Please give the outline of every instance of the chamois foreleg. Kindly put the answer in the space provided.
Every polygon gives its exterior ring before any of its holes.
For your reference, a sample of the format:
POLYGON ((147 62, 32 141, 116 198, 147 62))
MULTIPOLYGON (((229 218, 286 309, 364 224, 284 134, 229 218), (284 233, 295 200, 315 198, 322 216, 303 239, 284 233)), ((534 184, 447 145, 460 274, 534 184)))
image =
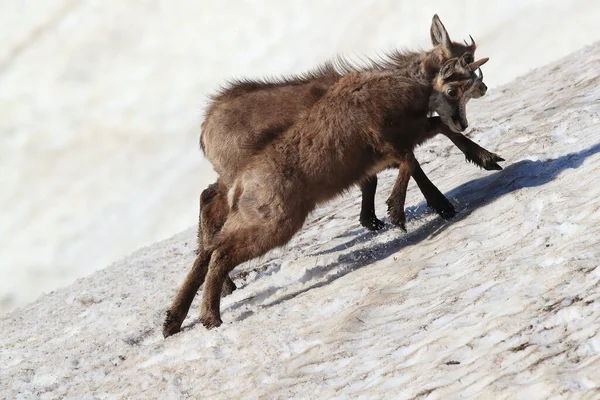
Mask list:
POLYGON ((449 219, 454 217, 456 213, 454 206, 452 204, 431 181, 425 174, 417 160, 414 161, 414 170, 412 176, 424 196, 429 207, 430 207, 444 219, 449 219))
POLYGON ((446 136, 464 153, 467 160, 477 165, 486 170, 502 170, 502 167, 497 162, 505 161, 502 157, 483 148, 460 133, 453 132, 449 130, 442 132, 446 136))
POLYGON ((414 154, 410 153, 402 158, 399 162, 399 173, 391 194, 387 201, 388 209, 388 213, 391 223, 398 226, 406 232, 406 218, 404 209, 405 205, 406 193, 409 180, 415 169, 417 163, 414 154))
POLYGON ((428 138, 440 133, 446 136, 465 154, 467 160, 487 170, 502 170, 501 166, 497 164, 498 162, 505 161, 502 157, 483 148, 462 134, 452 131, 448 126, 443 123, 439 117, 433 117, 428 119, 430 126, 428 131, 425 136, 428 138))
POLYGON ((365 179, 360 186, 362 194, 362 201, 360 215, 360 224, 368 230, 374 231, 382 229, 385 225, 382 221, 378 219, 375 213, 375 196, 377 185, 377 175, 372 175, 365 179))

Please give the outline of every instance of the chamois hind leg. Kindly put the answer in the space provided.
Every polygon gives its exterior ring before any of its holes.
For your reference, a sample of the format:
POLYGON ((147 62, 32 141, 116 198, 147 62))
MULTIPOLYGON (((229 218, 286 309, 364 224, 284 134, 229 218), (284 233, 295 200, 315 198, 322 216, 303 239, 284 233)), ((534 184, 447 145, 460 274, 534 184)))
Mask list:
POLYGON ((165 320, 163 324, 163 335, 165 338, 179 332, 182 324, 186 317, 193 300, 198 290, 204 281, 208 268, 209 261, 213 251, 209 249, 201 249, 193 265, 166 314, 165 320))
POLYGON ((372 175, 363 181, 360 186, 362 194, 362 201, 360 215, 360 224, 368 230, 374 231, 382 229, 385 224, 375 216, 375 196, 377 185, 377 175, 372 175))
MULTIPOLYGON (((201 249, 210 247, 216 234, 220 232, 227 218, 229 211, 229 206, 227 200, 227 187, 218 180, 205 189, 200 196, 200 209, 198 235, 198 247, 197 254, 200 254, 201 249)), ((237 287, 228 275, 222 288, 221 296, 224 297, 232 293, 237 287)))
POLYGON ((406 193, 409 180, 414 171, 416 159, 412 153, 402 159, 399 163, 399 173, 391 194, 387 201, 388 209, 388 213, 391 222, 406 231, 405 222, 406 224, 406 219, 404 207, 405 205, 406 193))
POLYGON ((285 245, 300 228, 306 219, 307 213, 301 213, 294 210, 288 214, 279 207, 272 207, 269 211, 269 219, 253 219, 243 218, 241 213, 235 213, 227 222, 217 240, 208 268, 201 306, 200 321, 208 330, 220 326, 222 322, 220 316, 220 290, 228 273, 238 265, 244 262, 263 255, 271 249, 285 245))
POLYGON ((425 198, 429 207, 436 211, 442 218, 447 219, 453 218, 456 213, 453 205, 428 178, 425 174, 417 160, 415 158, 414 165, 414 170, 412 176, 425 198))

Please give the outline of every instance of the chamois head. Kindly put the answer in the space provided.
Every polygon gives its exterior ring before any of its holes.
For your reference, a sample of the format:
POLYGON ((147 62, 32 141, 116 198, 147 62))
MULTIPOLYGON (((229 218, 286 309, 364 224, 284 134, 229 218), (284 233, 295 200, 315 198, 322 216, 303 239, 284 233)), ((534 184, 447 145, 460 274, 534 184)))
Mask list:
MULTIPOLYGON (((469 34, 470 44, 464 41, 464 45, 461 43, 451 41, 448 32, 437 14, 435 14, 432 19, 430 34, 433 46, 443 55, 443 59, 458 58, 464 58, 465 62, 469 64, 474 62, 475 52, 477 47, 473 37, 469 34)), ((483 81, 480 81, 477 86, 477 90, 472 91, 472 98, 478 98, 484 96, 487 91, 487 87, 483 81)))
POLYGON ((445 63, 436 77, 433 82, 433 91, 429 103, 429 108, 430 112, 437 112, 444 123, 454 132, 460 132, 464 130, 468 127, 468 121, 466 115, 466 104, 471 98, 480 97, 480 86, 483 80, 483 75, 479 67, 487 62, 489 58, 484 58, 472 63, 467 63, 467 57, 464 56, 459 58, 452 58, 445 63), (479 75, 474 73, 479 69, 479 75))

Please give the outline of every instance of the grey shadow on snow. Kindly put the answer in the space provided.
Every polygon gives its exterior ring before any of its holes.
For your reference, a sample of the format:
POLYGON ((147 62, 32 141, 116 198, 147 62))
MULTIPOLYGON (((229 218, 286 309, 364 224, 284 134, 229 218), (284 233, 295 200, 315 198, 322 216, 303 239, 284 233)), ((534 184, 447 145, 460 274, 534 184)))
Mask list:
MULTIPOLYGON (((437 218, 406 234, 401 234, 396 238, 384 243, 377 243, 366 248, 362 248, 340 255, 337 261, 323 266, 316 266, 306 272, 304 279, 325 278, 318 282, 268 302, 262 302, 268 299, 281 288, 275 287, 267 289, 253 296, 230 305, 228 309, 236 309, 252 303, 260 308, 267 308, 282 303, 310 290, 324 286, 341 277, 355 270, 387 257, 406 247, 414 245, 432 236, 437 236, 455 223, 463 220, 468 217, 476 210, 492 203, 503 196, 524 188, 538 187, 553 181, 562 171, 579 168, 587 158, 600 152, 600 142, 590 148, 553 159, 539 161, 523 160, 510 165, 501 171, 465 183, 451 190, 445 195, 459 204, 461 209, 453 219, 446 221, 437 218)), ((310 256, 315 256, 333 253, 351 248, 374 237, 377 233, 364 232, 345 243, 328 250, 310 256)), ((425 204, 420 204, 410 214, 416 219, 429 212, 425 204)), ((252 315, 254 311, 249 310, 242 313, 236 320, 242 320, 252 315)), ((347 233, 339 237, 347 237, 347 233)))

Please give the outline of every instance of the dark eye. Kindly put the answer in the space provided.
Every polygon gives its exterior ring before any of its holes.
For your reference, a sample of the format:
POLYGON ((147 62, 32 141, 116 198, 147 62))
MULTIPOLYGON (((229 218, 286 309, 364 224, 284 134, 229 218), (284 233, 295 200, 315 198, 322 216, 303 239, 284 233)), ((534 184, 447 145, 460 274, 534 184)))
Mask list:
POLYGON ((451 97, 456 97, 457 95, 457 90, 454 88, 451 88, 447 89, 447 95, 451 97))
POLYGON ((467 64, 471 64, 474 60, 472 56, 466 56, 464 59, 467 64))

